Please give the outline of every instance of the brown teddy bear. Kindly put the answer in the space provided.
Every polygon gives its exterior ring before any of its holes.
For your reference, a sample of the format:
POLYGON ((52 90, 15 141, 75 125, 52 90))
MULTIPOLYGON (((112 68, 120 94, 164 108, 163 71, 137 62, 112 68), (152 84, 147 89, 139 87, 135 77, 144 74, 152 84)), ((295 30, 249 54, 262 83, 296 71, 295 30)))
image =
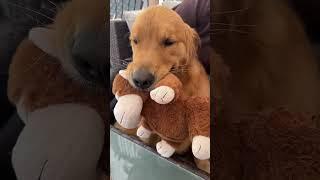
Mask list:
POLYGON ((187 150, 192 142, 192 152, 197 159, 204 160, 210 159, 210 101, 209 97, 190 97, 183 94, 181 81, 174 75, 170 73, 167 75, 155 85, 154 89, 149 92, 140 90, 133 88, 127 80, 126 71, 122 70, 116 77, 113 83, 113 92, 118 100, 114 110, 114 114, 117 121, 122 127, 129 129, 138 128, 136 132, 137 136, 143 139, 148 139, 154 133, 161 137, 161 141, 156 144, 157 152, 164 157, 170 157, 174 152, 181 153, 187 150))
POLYGON ((65 180, 76 175, 84 176, 76 179, 95 179, 100 173, 101 169, 105 170, 109 164, 107 150, 105 146, 106 140, 105 133, 109 124, 108 120, 107 105, 107 95, 106 90, 96 90, 85 87, 80 83, 66 75, 59 61, 51 51, 48 38, 43 37, 43 42, 48 42, 47 44, 37 42, 32 36, 36 35, 41 37, 51 29, 41 28, 35 28, 31 30, 28 39, 23 40, 17 49, 10 66, 8 85, 8 96, 11 103, 15 105, 19 115, 25 126, 18 139, 13 151, 13 166, 18 179, 34 179, 35 175, 49 176, 53 173, 63 176, 65 180), (40 168, 44 161, 49 161, 44 171, 40 168), (68 163, 70 167, 74 167, 77 171, 72 170, 63 166, 68 163), (96 170, 97 163, 100 158, 99 170, 96 170), (80 174, 77 169, 84 169, 80 174), (79 155, 80 151, 87 156, 79 155))

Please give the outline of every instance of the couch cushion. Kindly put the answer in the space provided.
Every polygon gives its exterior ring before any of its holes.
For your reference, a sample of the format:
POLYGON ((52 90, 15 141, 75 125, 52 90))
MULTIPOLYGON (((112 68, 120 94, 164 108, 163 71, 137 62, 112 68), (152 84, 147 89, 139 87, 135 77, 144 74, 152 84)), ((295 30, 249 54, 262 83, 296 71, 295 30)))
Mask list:
POLYGON ((110 20, 110 72, 110 82, 112 83, 113 80, 118 71, 122 69, 126 68, 127 65, 131 60, 132 53, 129 41, 129 30, 125 20, 110 20))

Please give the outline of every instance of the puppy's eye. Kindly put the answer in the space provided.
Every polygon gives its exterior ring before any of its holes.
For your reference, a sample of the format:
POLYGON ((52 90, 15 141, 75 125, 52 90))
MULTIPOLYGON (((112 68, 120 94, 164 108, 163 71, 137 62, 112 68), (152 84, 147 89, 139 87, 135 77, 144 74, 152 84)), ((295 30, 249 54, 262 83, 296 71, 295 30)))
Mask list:
POLYGON ((168 47, 174 44, 176 42, 173 40, 168 38, 163 41, 163 45, 166 47, 168 47))
POLYGON ((135 38, 133 40, 132 38, 132 42, 135 44, 138 44, 138 40, 135 38))

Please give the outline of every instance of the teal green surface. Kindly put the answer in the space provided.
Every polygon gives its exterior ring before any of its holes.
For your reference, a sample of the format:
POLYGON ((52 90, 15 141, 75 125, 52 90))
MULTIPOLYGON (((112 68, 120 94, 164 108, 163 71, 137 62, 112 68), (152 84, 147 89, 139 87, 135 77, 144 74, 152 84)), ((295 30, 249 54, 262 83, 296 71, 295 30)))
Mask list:
POLYGON ((180 167, 148 150, 111 130, 110 131, 110 154, 111 172, 111 176, 112 180, 204 180, 197 175, 190 172, 185 169, 180 167))

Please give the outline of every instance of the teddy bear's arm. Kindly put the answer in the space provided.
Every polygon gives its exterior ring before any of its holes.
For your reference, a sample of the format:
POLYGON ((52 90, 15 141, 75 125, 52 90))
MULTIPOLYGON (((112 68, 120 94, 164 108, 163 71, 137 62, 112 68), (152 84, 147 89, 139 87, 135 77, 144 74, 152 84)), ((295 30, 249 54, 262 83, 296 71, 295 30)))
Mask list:
POLYGON ((162 86, 166 86, 170 87, 175 90, 176 95, 182 88, 182 84, 180 80, 175 75, 171 73, 170 73, 167 75, 155 85, 155 88, 162 86))
POLYGON ((35 68, 36 69, 40 67, 39 66, 37 62, 37 66, 32 66, 39 58, 36 57, 42 57, 43 52, 38 48, 30 41, 26 39, 24 39, 19 45, 12 59, 9 69, 8 87, 7 92, 9 100, 12 104, 17 105, 23 95, 23 92, 30 87, 32 87, 31 83, 36 82, 35 78, 33 73, 35 68))
POLYGON ((119 73, 116 76, 113 83, 112 91, 116 96, 117 100, 118 100, 113 110, 114 116, 117 122, 124 128, 129 129, 133 129, 137 127, 140 121, 141 117, 141 113, 143 106, 144 100, 145 102, 148 98, 148 93, 147 93, 134 89, 126 79, 119 73))
POLYGON ((142 138, 143 139, 149 139, 152 133, 152 129, 149 126, 145 118, 143 116, 141 119, 139 128, 138 128, 136 133, 138 137, 142 138))
POLYGON ((153 94, 156 94, 158 89, 162 88, 161 91, 165 91, 164 94, 168 96, 171 96, 167 94, 171 94, 172 97, 168 97, 170 100, 167 101, 169 102, 173 101, 179 98, 181 94, 182 90, 182 84, 180 80, 176 76, 171 73, 170 73, 167 75, 155 85, 155 89, 152 91, 151 92, 151 96, 156 96, 153 94))

